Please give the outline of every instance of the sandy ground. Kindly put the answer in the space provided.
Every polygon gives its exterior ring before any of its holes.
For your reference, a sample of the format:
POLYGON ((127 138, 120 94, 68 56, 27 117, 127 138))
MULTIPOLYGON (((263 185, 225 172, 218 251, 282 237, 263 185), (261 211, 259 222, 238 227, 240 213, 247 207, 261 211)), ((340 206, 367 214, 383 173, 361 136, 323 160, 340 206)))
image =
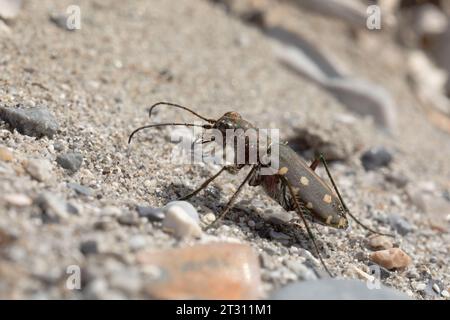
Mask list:
MULTIPOLYGON (((161 206, 197 186, 217 169, 208 165, 174 165, 170 163, 170 128, 142 132, 130 147, 126 138, 135 127, 148 123, 146 107, 162 99, 190 106, 203 115, 214 118, 234 109, 260 128, 280 128, 283 139, 293 139, 296 128, 320 127, 338 145, 342 143, 353 145, 358 151, 350 155, 346 161, 333 163, 332 170, 349 208, 366 223, 384 231, 394 231, 388 222, 391 215, 403 217, 413 230, 404 236, 397 235, 394 242, 410 255, 413 262, 407 270, 392 271, 382 282, 415 298, 439 298, 417 290, 417 284, 438 281, 442 290, 450 286, 448 232, 438 232, 430 227, 428 214, 415 204, 410 195, 425 188, 434 197, 445 199, 450 190, 449 135, 438 130, 428 122, 407 83, 402 51, 381 36, 374 41, 378 46, 353 45, 344 26, 323 18, 302 13, 292 13, 287 21, 321 49, 333 55, 353 73, 384 85, 393 95, 398 105, 399 117, 398 132, 392 136, 382 134, 369 120, 354 116, 323 90, 283 68, 276 60, 272 52, 273 43, 256 29, 243 24, 207 1, 133 1, 117 4, 113 1, 74 1, 82 7, 82 29, 75 32, 64 31, 49 20, 51 11, 63 12, 72 1, 30 1, 21 14, 9 27, 10 33, 0 34, 0 104, 12 107, 18 104, 30 107, 46 106, 55 116, 61 128, 53 138, 35 139, 10 130, 9 124, 0 121, 0 144, 13 151, 13 162, 0 162, 0 194, 21 193, 33 199, 45 190, 57 195, 78 209, 78 213, 56 224, 43 224, 37 205, 16 207, 0 201, 0 229, 13 235, 17 239, 4 250, 0 266, 0 296, 18 298, 142 298, 142 293, 131 285, 114 286, 112 277, 125 273, 143 281, 139 268, 133 263, 135 255, 128 240, 138 235, 144 239, 146 248, 167 248, 180 246, 180 242, 161 230, 161 226, 142 219, 131 226, 120 225, 112 215, 118 210, 121 215, 136 214, 135 205, 161 206), (109 285, 108 289, 73 291, 64 289, 66 267, 77 263, 89 272, 87 284, 101 278, 109 285), (361 152, 380 144, 391 150, 394 159, 389 168, 366 172, 359 161, 361 152), (32 158, 47 159, 52 163, 52 175, 47 181, 38 182, 25 172, 21 163, 32 158), (82 168, 71 176, 55 162, 57 154, 72 150, 84 156, 82 168), (81 242, 94 239, 98 243, 99 251, 109 255, 83 255, 79 250, 81 242), (92 188, 93 196, 80 196, 66 186, 67 182, 78 183, 92 188), (390 174, 405 177, 409 182, 405 188, 386 182, 385 176, 390 174), (107 230, 98 230, 99 222, 109 226, 107 230), (354 120, 343 124, 343 115, 354 120)), ((252 245, 267 261, 262 265, 263 283, 266 294, 298 278, 287 263, 300 255, 299 248, 312 250, 305 234, 300 242, 290 235, 287 241, 273 239, 249 226, 248 221, 263 221, 266 213, 284 214, 283 210, 259 189, 247 187, 225 224, 230 227, 208 230, 212 236, 236 238, 252 245)), ((326 243, 325 260, 335 274, 354 279, 353 266, 365 270, 369 250, 365 242, 368 232, 356 227, 348 234, 317 225, 322 243, 326 243)), ((217 213, 245 176, 242 171, 238 176, 225 175, 192 201, 202 216, 210 212, 217 213)), ((152 121, 176 121, 193 119, 176 112, 161 109, 152 121)), ((448 212, 442 211, 440 217, 448 230, 448 212)), ((265 229, 276 228, 269 223, 263 224, 265 229)), ((314 266, 319 274, 322 267, 314 266)))

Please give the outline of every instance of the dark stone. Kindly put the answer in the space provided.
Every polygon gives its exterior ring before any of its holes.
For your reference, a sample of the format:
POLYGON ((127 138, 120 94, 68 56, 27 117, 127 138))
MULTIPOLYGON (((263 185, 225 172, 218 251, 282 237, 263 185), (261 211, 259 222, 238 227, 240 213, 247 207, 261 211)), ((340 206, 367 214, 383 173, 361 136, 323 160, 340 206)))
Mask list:
POLYGON ((89 240, 82 242, 80 245, 80 252, 87 256, 88 255, 93 254, 97 254, 98 252, 98 246, 96 241, 94 240, 89 240))
POLYGON ((361 156, 361 160, 362 164, 366 171, 373 170, 384 167, 389 165, 393 158, 390 152, 383 147, 377 147, 371 149, 367 151, 361 156))
POLYGON ((137 210, 139 217, 144 217, 148 219, 149 221, 156 222, 161 221, 164 219, 165 215, 163 211, 159 208, 156 208, 144 206, 137 206, 137 210))
POLYGON ((82 164, 83 160, 83 156, 79 153, 65 153, 67 154, 58 155, 56 159, 56 162, 63 168, 70 171, 75 172, 79 170, 82 164))
POLYGON ((67 183, 67 185, 70 189, 74 190, 77 194, 88 196, 89 196, 92 194, 92 190, 89 188, 76 183, 67 183))
POLYGON ((54 117, 47 109, 41 107, 29 108, 28 109, 22 108, 7 108, 0 105, 0 118, 8 123, 13 128, 22 134, 39 138, 45 136, 52 138, 57 131, 59 126, 54 117))

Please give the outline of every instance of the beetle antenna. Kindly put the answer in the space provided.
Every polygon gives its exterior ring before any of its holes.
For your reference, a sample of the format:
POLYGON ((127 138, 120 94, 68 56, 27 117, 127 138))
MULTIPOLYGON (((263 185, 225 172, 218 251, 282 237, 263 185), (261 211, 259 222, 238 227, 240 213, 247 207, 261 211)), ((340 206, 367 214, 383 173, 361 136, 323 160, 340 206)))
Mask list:
POLYGON ((190 109, 186 107, 182 106, 178 104, 167 102, 158 102, 151 106, 149 110, 149 117, 151 117, 151 114, 154 108, 160 105, 164 105, 182 109, 187 111, 201 119, 210 123, 215 123, 216 121, 217 120, 209 119, 207 118, 202 116, 190 109))
POLYGON ((164 126, 178 126, 197 127, 201 127, 205 129, 212 129, 212 126, 207 124, 204 125, 187 123, 162 123, 160 124, 155 124, 143 126, 136 129, 131 133, 129 137, 128 142, 130 144, 133 137, 137 132, 148 128, 164 126))

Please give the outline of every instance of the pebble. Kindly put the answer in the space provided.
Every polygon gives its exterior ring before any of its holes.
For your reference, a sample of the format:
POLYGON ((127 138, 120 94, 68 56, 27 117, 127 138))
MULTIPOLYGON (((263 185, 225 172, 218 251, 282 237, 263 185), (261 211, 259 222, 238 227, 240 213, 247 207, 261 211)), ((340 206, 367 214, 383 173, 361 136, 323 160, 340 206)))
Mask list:
POLYGON ((143 217, 148 219, 149 221, 154 222, 159 222, 163 220, 165 216, 165 213, 159 208, 150 207, 146 206, 137 206, 137 210, 139 217, 143 217))
POLYGON ((277 232, 273 230, 270 230, 269 235, 272 239, 279 240, 290 240, 291 238, 290 236, 286 235, 287 234, 281 232, 277 232))
POLYGON ((68 214, 67 210, 67 206, 65 202, 52 193, 48 192, 44 192, 35 199, 35 203, 40 207, 43 213, 44 222, 56 222, 62 219, 67 218, 68 214))
POLYGON ((163 223, 163 227, 171 232, 173 232, 176 237, 181 239, 186 238, 196 238, 201 237, 202 233, 198 220, 194 219, 190 213, 186 212, 182 206, 173 205, 165 210, 166 214, 163 223))
POLYGON ((209 224, 215 221, 216 217, 213 213, 210 212, 210 213, 205 214, 203 217, 204 222, 208 224, 209 224))
POLYGON ((359 280, 351 279, 320 279, 315 280, 296 282, 292 283, 274 292, 269 299, 278 300, 411 300, 408 296, 403 293, 380 284, 380 289, 374 290, 369 289, 367 283, 359 280))
POLYGON ((450 294, 447 290, 443 290, 442 289, 441 294, 443 297, 448 299, 449 297, 450 299, 450 294))
POLYGON ((418 283, 415 287, 417 291, 424 291, 426 288, 427 287, 426 284, 422 283, 418 283))
POLYGON ((377 264, 373 263, 369 263, 369 267, 370 271, 371 274, 378 277, 382 279, 386 279, 390 277, 391 276, 391 272, 387 269, 377 264))
POLYGON ((413 225, 407 221, 407 220, 402 217, 398 215, 390 215, 389 218, 389 222, 394 229, 401 235, 404 236, 409 233, 413 231, 414 229, 413 225))
POLYGON ((391 241, 388 237, 379 235, 375 235, 370 237, 369 238, 369 247, 374 250, 378 250, 389 249, 393 247, 393 245, 391 241))
POLYGON ((24 162, 24 166, 26 171, 28 172, 30 176, 37 180, 41 182, 49 181, 52 177, 52 166, 50 162, 48 160, 44 159, 31 159, 24 162))
POLYGON ((92 190, 89 188, 81 185, 77 183, 67 183, 67 185, 70 189, 74 190, 77 194, 88 196, 92 195, 92 190))
POLYGON ((145 247, 146 243, 146 239, 144 236, 140 235, 134 235, 128 240, 128 244, 131 250, 136 251, 141 249, 145 247))
POLYGON ((250 219, 247 223, 247 225, 251 228, 255 228, 256 224, 255 221, 251 220, 250 219))
POLYGON ((88 241, 83 241, 80 245, 80 252, 84 254, 85 256, 98 253, 98 246, 97 241, 93 240, 86 240, 88 241))
POLYGON ((175 206, 182 208, 183 211, 192 218, 198 223, 200 222, 199 216, 197 211, 193 206, 193 205, 188 202, 184 201, 174 201, 170 202, 162 208, 163 212, 166 214, 171 210, 169 209, 175 206))
POLYGON ((134 215, 130 213, 128 213, 120 216, 119 216, 117 220, 120 224, 128 226, 135 226, 139 225, 140 221, 139 218, 134 215))
POLYGON ((9 162, 13 160, 13 154, 8 148, 1 146, 0 147, 0 160, 2 161, 9 162))
POLYGON ((438 283, 434 283, 432 287, 435 292, 439 294, 440 294, 440 290, 441 291, 438 285, 436 284, 438 283))
POLYGON ((9 123, 11 126, 22 134, 39 138, 45 136, 52 138, 57 131, 59 126, 53 115, 44 107, 24 108, 7 108, 0 105, 0 118, 9 123))
POLYGON ((398 248, 392 248, 390 249, 377 251, 372 253, 370 256, 370 260, 374 262, 379 265, 388 269, 400 268, 404 268, 408 266, 412 261, 410 257, 404 252, 398 248))
POLYGON ((56 161, 61 167, 72 172, 76 172, 80 169, 83 162, 83 158, 82 154, 73 152, 69 153, 63 154, 57 156, 56 161))
POLYGON ((390 152, 383 147, 375 147, 363 153, 361 160, 362 164, 366 171, 373 170, 389 165, 393 158, 390 152))
POLYGON ((236 243, 216 242, 218 243, 200 244, 173 249, 142 252, 137 254, 137 261, 144 266, 153 266, 159 268, 164 276, 151 283, 146 287, 146 291, 152 298, 163 299, 257 299, 262 297, 262 286, 258 256, 249 245, 236 243))
POLYGON ((22 0, 0 0, 0 17, 4 19, 12 19, 16 17, 19 13, 21 9, 23 2, 22 0))
POLYGON ((107 206, 103 208, 101 212, 104 216, 118 217, 122 215, 122 211, 120 208, 113 206, 107 206))
POLYGON ((26 195, 24 194, 6 194, 3 198, 8 204, 13 206, 22 207, 30 206, 32 203, 32 199, 26 195))

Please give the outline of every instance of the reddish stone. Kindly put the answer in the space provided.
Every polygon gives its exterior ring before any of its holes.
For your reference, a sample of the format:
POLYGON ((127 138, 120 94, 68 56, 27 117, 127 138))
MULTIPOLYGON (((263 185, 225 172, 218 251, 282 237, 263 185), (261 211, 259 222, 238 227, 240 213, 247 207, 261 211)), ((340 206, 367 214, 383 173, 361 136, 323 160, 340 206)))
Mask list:
POLYGON ((138 253, 137 258, 138 262, 145 265, 158 267, 160 271, 160 277, 153 281, 146 287, 146 291, 152 298, 161 299, 256 299, 261 297, 261 282, 258 256, 249 245, 230 243, 211 243, 182 248, 138 253))
POLYGON ((388 269, 400 268, 404 268, 408 266, 411 262, 411 258, 404 252, 398 248, 393 248, 386 250, 382 250, 374 252, 370 255, 370 259, 377 264, 388 269))

